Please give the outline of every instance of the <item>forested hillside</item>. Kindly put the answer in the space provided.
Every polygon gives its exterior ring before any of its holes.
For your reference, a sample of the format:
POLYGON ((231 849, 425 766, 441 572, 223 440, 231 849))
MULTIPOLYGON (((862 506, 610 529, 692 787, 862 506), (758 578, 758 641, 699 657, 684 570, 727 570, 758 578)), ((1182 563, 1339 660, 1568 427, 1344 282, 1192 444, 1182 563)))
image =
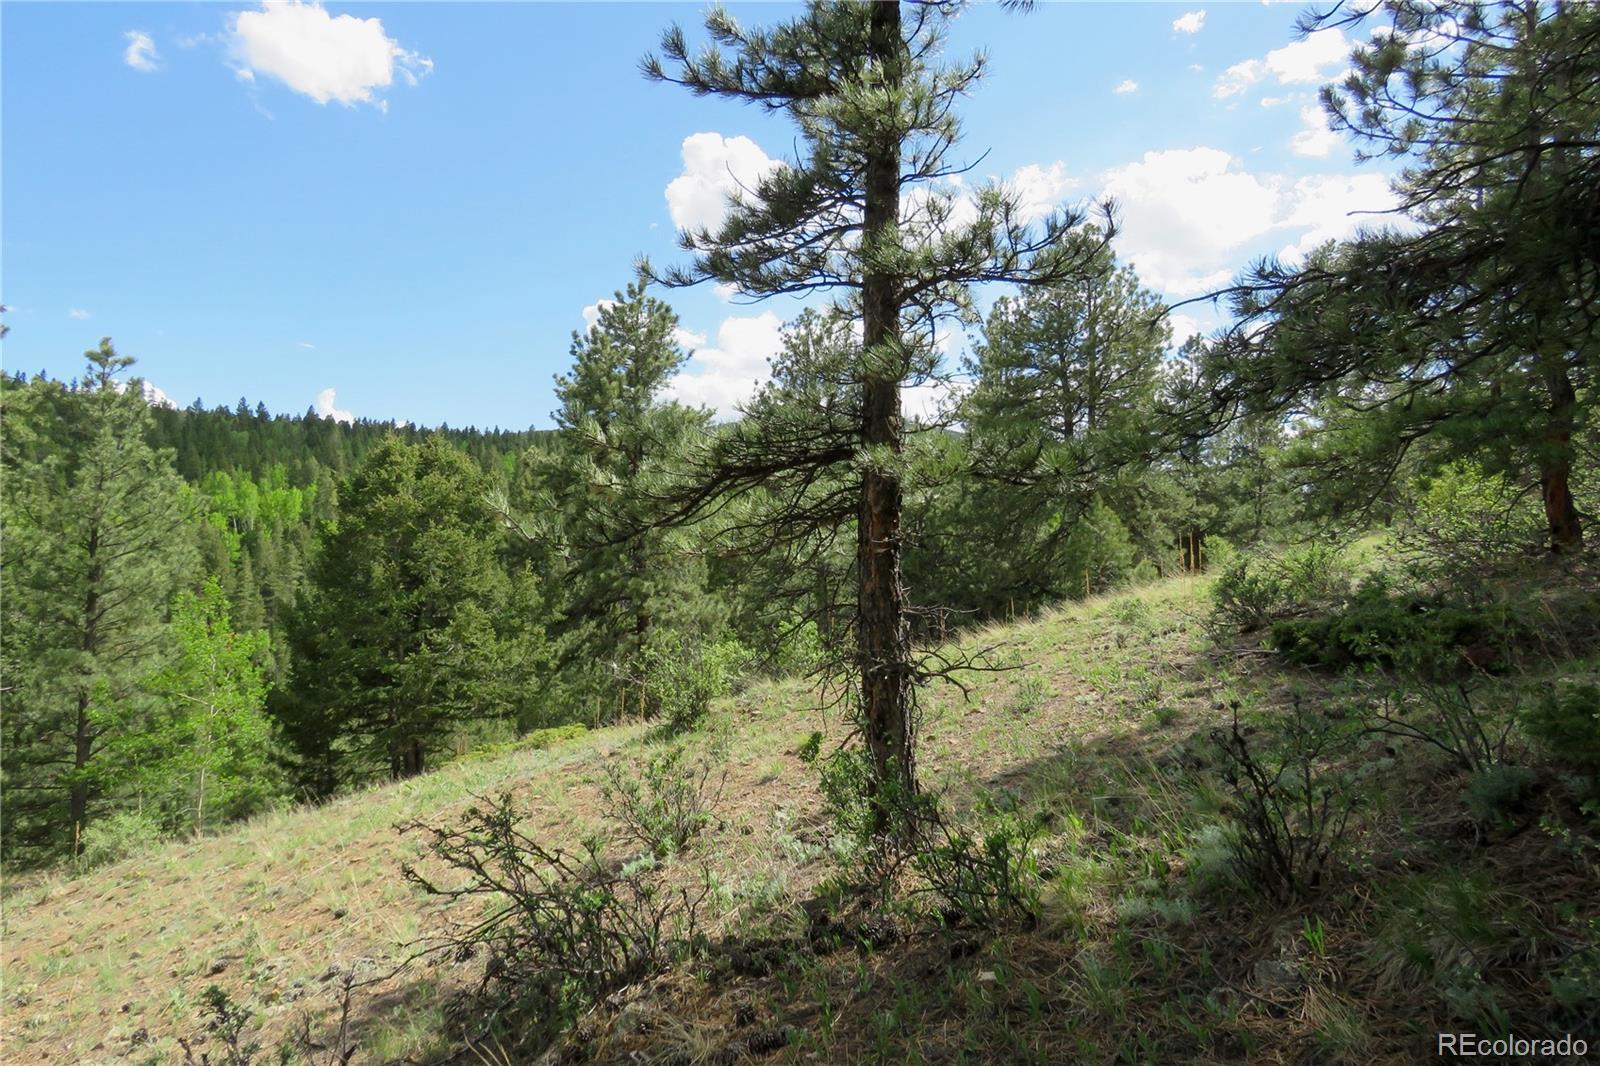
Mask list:
POLYGON ((1474 1032, 1548 1059, 1600 1044, 1600 419, 1600 9, 1593 4, 1392 2, 1306 15, 1303 29, 1351 32, 1349 70, 1320 96, 1329 124, 1396 169, 1398 210, 1345 238, 1252 264, 1211 296, 1227 319, 1208 334, 1173 336, 1179 309, 1119 256, 1114 202, 1031 213, 1012 184, 964 185, 962 108, 989 60, 944 52, 955 4, 815 2, 759 28, 712 9, 700 45, 672 26, 642 68, 663 89, 755 105, 791 124, 793 156, 729 197, 719 226, 685 229, 680 263, 641 261, 572 341, 547 432, 432 428, 149 402, 131 358, 104 339, 74 382, 10 375, 2 380, 4 720, 0 855, 7 877, 7 1055, 39 1061, 327 1062, 1154 1061, 1412 1061, 1474 1032), (677 391, 691 354, 673 294, 705 282, 755 301, 800 296, 767 377, 728 419, 677 391))

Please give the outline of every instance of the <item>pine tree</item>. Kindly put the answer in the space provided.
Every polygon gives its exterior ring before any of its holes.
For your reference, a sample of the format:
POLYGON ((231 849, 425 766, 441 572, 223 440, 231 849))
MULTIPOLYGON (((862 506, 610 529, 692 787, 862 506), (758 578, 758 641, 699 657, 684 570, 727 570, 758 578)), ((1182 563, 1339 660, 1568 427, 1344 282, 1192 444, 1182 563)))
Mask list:
POLYGON ((666 304, 647 295, 638 281, 601 306, 597 322, 583 335, 573 334, 571 372, 556 379, 558 429, 551 447, 538 450, 531 472, 534 518, 519 521, 525 532, 555 550, 563 642, 563 669, 566 674, 592 674, 600 664, 609 663, 609 677, 590 677, 579 686, 615 688, 617 679, 633 676, 644 648, 662 623, 707 637, 703 567, 678 547, 683 534, 649 526, 652 505, 645 490, 657 466, 705 427, 706 415, 662 398, 666 386, 687 358, 677 341, 678 318, 666 304))
POLYGON ((1591 4, 1509 2, 1444 5, 1416 0, 1389 0, 1313 18, 1306 29, 1356 25, 1377 11, 1387 18, 1355 51, 1351 76, 1322 94, 1334 126, 1354 133, 1365 155, 1406 159, 1410 164, 1394 185, 1415 230, 1386 229, 1318 250, 1299 268, 1269 261, 1253 269, 1231 292, 1238 323, 1210 351, 1212 387, 1226 403, 1256 411, 1313 411, 1324 429, 1299 452, 1321 483, 1339 481, 1375 501, 1413 460, 1434 467, 1464 458, 1538 488, 1545 506, 1550 548, 1567 554, 1581 549, 1584 531, 1571 489, 1583 426, 1589 425, 1600 355, 1594 310, 1600 301, 1600 117, 1600 11, 1591 4))
POLYGON ((744 419, 712 441, 677 495, 680 521, 704 514, 734 496, 762 487, 783 504, 764 518, 772 541, 814 543, 820 529, 855 522, 854 658, 862 723, 876 784, 879 829, 888 828, 887 795, 915 791, 913 687, 931 671, 913 652, 910 604, 902 578, 908 434, 901 391, 937 376, 933 325, 970 309, 970 285, 981 281, 1061 283, 1088 267, 1064 239, 1080 218, 1053 214, 1037 231, 1024 224, 1016 198, 997 186, 977 193, 971 222, 957 223, 954 197, 943 182, 959 169, 950 156, 960 134, 954 108, 983 72, 983 58, 939 66, 943 30, 957 4, 811 3, 799 17, 769 29, 747 29, 721 8, 705 18, 712 45, 693 55, 681 30, 673 26, 663 37, 662 54, 644 61, 646 76, 682 85, 694 93, 753 103, 794 120, 802 148, 800 157, 770 173, 735 203, 720 228, 682 234, 692 265, 655 275, 670 285, 719 280, 752 297, 831 291, 846 294, 841 309, 860 320, 861 338, 845 367, 855 399, 847 412, 813 410, 809 426, 800 422, 805 403, 785 403, 784 388, 811 388, 792 375, 751 406, 744 419), (815 493, 836 475, 849 483, 842 492, 815 493), (853 498, 853 515, 840 513, 843 497, 853 498))
POLYGON ((309 765, 304 775, 325 790, 338 772, 357 780, 379 767, 395 779, 423 772, 432 754, 449 745, 451 729, 464 723, 504 717, 510 712, 500 630, 507 585, 499 554, 503 538, 487 480, 466 456, 436 435, 415 446, 392 434, 367 456, 341 493, 341 516, 328 526, 313 567, 307 601, 292 627, 295 650, 293 699, 277 706, 289 736, 309 765))
POLYGON ((172 470, 171 457, 146 444, 151 418, 138 381, 119 378, 134 360, 118 355, 107 338, 90 353, 83 383, 73 391, 43 389, 6 413, 8 434, 31 421, 57 444, 45 457, 7 452, 5 520, 7 715, 5 835, 9 855, 25 849, 35 857, 77 852, 85 824, 98 814, 108 783, 102 775, 102 750, 121 731, 138 728, 149 708, 139 683, 160 664, 171 643, 164 617, 174 592, 193 573, 192 498, 172 470))

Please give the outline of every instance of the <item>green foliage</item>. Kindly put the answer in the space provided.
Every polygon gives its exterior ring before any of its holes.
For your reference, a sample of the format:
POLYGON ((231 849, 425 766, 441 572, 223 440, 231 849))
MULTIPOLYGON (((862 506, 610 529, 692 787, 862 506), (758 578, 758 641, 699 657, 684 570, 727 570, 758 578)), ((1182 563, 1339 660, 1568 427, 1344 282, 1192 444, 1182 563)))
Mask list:
POLYGON ((714 811, 726 774, 726 750, 714 750, 688 762, 684 748, 680 745, 641 761, 614 762, 605 767, 606 781, 602 788, 611 815, 621 823, 629 838, 658 860, 680 852, 714 819, 714 811))
POLYGON ((1528 768, 1500 763, 1487 766, 1472 775, 1463 794, 1463 800, 1469 812, 1480 825, 1507 827, 1524 812, 1525 803, 1537 780, 1535 772, 1528 768))
POLYGON ((1127 530, 1115 513, 1101 501, 1095 500, 1067 537, 1063 546, 1061 563, 1064 584, 1070 595, 1077 597, 1108 591, 1127 583, 1134 569, 1134 549, 1127 530))
POLYGON ((159 820, 152 815, 136 810, 119 810, 90 824, 83 833, 80 853, 77 858, 78 869, 87 870, 122 861, 154 849, 167 839, 167 834, 159 820))
POLYGON ((1537 503, 1502 474, 1487 473, 1477 464, 1459 460, 1416 480, 1404 506, 1405 515, 1395 531, 1395 541, 1420 579, 1444 584, 1459 595, 1470 596, 1484 586, 1484 578, 1538 548, 1543 529, 1537 503))
POLYGON ((121 379, 132 360, 117 354, 108 339, 90 353, 83 383, 70 390, 45 380, 4 388, 6 426, 3 582, 3 667, 7 692, 3 752, 0 756, 7 802, 0 806, 0 852, 7 860, 42 861, 76 852, 87 826, 125 799, 104 758, 108 745, 145 727, 153 708, 140 682, 163 663, 173 643, 165 615, 174 593, 193 573, 192 500, 171 468, 171 458, 146 444, 151 415, 137 382, 121 379))
POLYGON ((708 647, 685 644, 674 635, 646 646, 642 660, 642 700, 646 717, 660 717, 675 731, 686 731, 699 725, 708 713, 712 702, 730 693, 748 667, 750 654, 742 645, 733 640, 720 641, 708 647))
POLYGON ((501 520, 490 504, 488 483, 465 456, 437 437, 415 446, 394 435, 372 452, 341 493, 341 518, 328 527, 312 572, 313 587, 295 628, 294 700, 280 707, 280 719, 315 779, 324 780, 331 769, 356 780, 382 770, 395 777, 419 773, 448 740, 452 723, 514 714, 509 653, 538 657, 538 619, 511 619, 504 611, 512 588, 499 560, 501 520), (521 627, 514 643, 508 628, 513 620, 521 627))
POLYGON ((280 794, 280 784, 272 757, 270 724, 264 712, 266 693, 263 664, 268 642, 267 633, 235 634, 231 628, 229 605, 216 578, 209 578, 200 593, 180 592, 173 605, 171 625, 178 649, 170 664, 147 680, 146 689, 159 698, 160 706, 140 731, 122 733, 105 754, 123 788, 140 796, 158 814, 167 833, 198 832, 260 810, 280 794))
POLYGON ((1243 632, 1256 631, 1276 620, 1301 615, 1338 605, 1349 593, 1352 576, 1340 550, 1328 545, 1312 544, 1277 553, 1240 553, 1223 568, 1212 588, 1213 622, 1243 632))
POLYGON ((1032 926, 1039 917, 1041 901, 1038 869, 1032 847, 1041 829, 1040 822, 1013 809, 989 809, 977 827, 951 826, 941 814, 926 809, 918 819, 920 829, 912 854, 912 865, 938 899, 940 916, 946 925, 994 929, 1017 923, 1032 926))
POLYGON ((1538 695, 1522 715, 1523 728, 1553 760, 1586 775, 1594 798, 1600 801, 1600 684, 1575 678, 1557 682, 1538 695))

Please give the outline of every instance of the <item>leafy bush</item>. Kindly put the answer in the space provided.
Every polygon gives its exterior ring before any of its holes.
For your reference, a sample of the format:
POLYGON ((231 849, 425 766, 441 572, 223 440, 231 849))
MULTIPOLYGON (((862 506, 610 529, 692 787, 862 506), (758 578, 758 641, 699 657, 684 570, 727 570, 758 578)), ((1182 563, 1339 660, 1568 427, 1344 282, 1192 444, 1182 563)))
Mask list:
POLYGON ((87 824, 82 836, 82 849, 78 858, 79 869, 87 870, 121 861, 156 848, 166 839, 162 827, 154 817, 138 811, 120 811, 87 824))
POLYGON ((1222 570, 1212 589, 1214 623, 1244 632, 1257 630, 1276 620, 1304 615, 1341 603, 1350 592, 1351 574, 1339 550, 1327 545, 1312 544, 1274 555, 1237 555, 1222 570))
POLYGON ((1463 799, 1472 817, 1481 825, 1507 826, 1524 804, 1537 778, 1533 771, 1525 767, 1500 764, 1488 767, 1473 774, 1463 794, 1463 799))
POLYGON ((1038 871, 1032 845, 1041 827, 1038 821, 1012 811, 990 812, 985 824, 976 829, 950 825, 929 798, 918 824, 918 832, 911 863, 939 900, 941 917, 949 925, 997 928, 1018 920, 1029 926, 1038 920, 1040 904, 1038 871))
POLYGON ((1406 513, 1394 532, 1397 546, 1413 572, 1427 580, 1442 582, 1469 595, 1482 587, 1482 576, 1542 543, 1545 528, 1535 499, 1499 475, 1488 473, 1471 462, 1456 462, 1413 484, 1406 513))
POLYGON ((608 806, 632 840, 644 846, 658 860, 682 850, 713 818, 712 812, 726 775, 725 760, 714 752, 689 764, 680 745, 642 762, 612 763, 605 768, 607 781, 602 788, 608 806), (725 766, 712 788, 714 770, 717 765, 725 766))
POLYGON ((486 1029, 497 1026, 526 1054, 525 1060, 602 997, 706 946, 697 918, 709 884, 668 890, 656 882, 651 861, 624 866, 605 860, 599 842, 590 839, 577 853, 547 847, 518 830, 523 818, 508 792, 494 800, 474 803, 456 826, 433 827, 413 822, 401 829, 422 834, 428 853, 455 874, 467 874, 466 882, 448 886, 408 864, 402 869, 407 881, 453 905, 447 910, 467 916, 441 933, 430 948, 464 961, 482 951, 487 957, 479 995, 491 994, 487 1010, 476 1011, 486 1029))
POLYGON ((1600 684, 1582 681, 1568 680, 1557 683, 1540 696, 1522 716, 1523 726, 1531 738, 1549 753, 1554 760, 1587 776, 1595 797, 1600 797, 1600 684))
POLYGON ((1359 591, 1346 606, 1321 617, 1278 621, 1272 625, 1268 641, 1275 650, 1301 665, 1341 667, 1369 664, 1435 675, 1452 672, 1469 660, 1479 667, 1497 666, 1507 655, 1507 650, 1534 636, 1508 604, 1465 605, 1416 596, 1393 597, 1379 585, 1359 591))
POLYGON ((1286 900, 1307 895, 1321 886, 1343 844, 1354 802, 1342 782, 1318 764, 1341 747, 1347 738, 1296 702, 1279 751, 1264 753, 1252 745, 1235 714, 1229 731, 1215 730, 1211 736, 1222 756, 1221 774, 1228 793, 1227 809, 1237 829, 1227 840, 1237 869, 1252 884, 1274 899, 1286 900))
POLYGON ((730 693, 748 665, 751 654, 735 640, 720 641, 707 647, 689 646, 679 639, 672 638, 646 647, 643 658, 643 701, 646 716, 664 718, 673 729, 681 731, 693 728, 705 717, 712 701, 730 693))

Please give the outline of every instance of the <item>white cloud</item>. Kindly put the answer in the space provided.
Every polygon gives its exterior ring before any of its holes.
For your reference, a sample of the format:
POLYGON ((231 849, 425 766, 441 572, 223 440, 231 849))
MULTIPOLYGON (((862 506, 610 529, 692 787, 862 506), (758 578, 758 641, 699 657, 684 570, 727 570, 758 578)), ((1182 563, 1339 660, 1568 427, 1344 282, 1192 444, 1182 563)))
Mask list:
POLYGON ((1116 85, 1113 92, 1117 94, 1130 94, 1136 92, 1139 86, 1136 81, 1130 79, 1126 79, 1116 85))
MULTIPOLYGON (((758 386, 770 377, 769 361, 782 350, 782 321, 775 312, 765 311, 755 316, 732 316, 724 319, 718 329, 715 347, 700 348, 694 352, 690 367, 668 382, 667 397, 689 405, 710 407, 721 418, 734 417, 738 404, 752 397, 758 386)), ((706 339, 702 334, 699 339, 703 344, 706 339)))
POLYGON ((1382 224, 1405 224, 1396 216, 1380 216, 1372 213, 1391 210, 1397 202, 1387 178, 1378 174, 1367 173, 1354 175, 1323 175, 1304 178, 1295 182, 1289 192, 1284 227, 1303 229, 1298 239, 1285 246, 1279 254, 1287 259, 1301 256, 1324 242, 1349 237, 1361 227, 1382 224))
POLYGON ((152 72, 158 69, 158 53, 153 40, 149 33, 142 31, 128 31, 123 36, 128 43, 123 54, 124 60, 127 65, 142 72, 152 72))
POLYGON ((1312 176, 1295 181, 1278 174, 1249 172, 1239 159, 1218 148, 1200 147, 1146 153, 1140 160, 1105 172, 1102 192, 1118 200, 1123 222, 1116 244, 1121 255, 1134 264, 1145 283, 1174 297, 1194 295, 1226 284, 1242 266, 1245 247, 1275 236, 1288 241, 1280 254, 1299 255, 1325 240, 1346 237, 1371 216, 1351 215, 1353 211, 1385 210, 1395 205, 1385 177, 1378 174, 1312 176))
POLYGON ((141 380, 141 393, 148 405, 176 409, 176 405, 166 392, 147 380, 141 380))
POLYGON ((320 416, 342 422, 349 423, 354 421, 353 413, 347 410, 340 410, 335 406, 336 396, 336 388, 330 387, 322 390, 318 393, 315 402, 315 410, 320 416))
POLYGON ((1079 183, 1068 175, 1064 162, 1056 161, 1045 167, 1035 164, 1026 165, 1018 169, 1006 184, 1017 198, 1020 219, 1028 222, 1035 221, 1047 215, 1059 205, 1068 191, 1079 183))
POLYGON ((1172 29, 1179 32, 1193 34, 1198 33, 1203 27, 1206 13, 1204 9, 1186 13, 1172 22, 1172 29))
POLYGON ((1227 98, 1241 93, 1256 83, 1270 76, 1280 84, 1316 84, 1335 80, 1351 53, 1352 44, 1337 27, 1315 31, 1303 39, 1271 51, 1262 59, 1250 59, 1231 66, 1218 78, 1212 93, 1216 98, 1227 98))
POLYGON ((1167 320, 1170 327, 1173 347, 1179 347, 1192 336, 1196 334, 1204 334, 1208 331, 1209 327, 1199 319, 1187 314, 1177 312, 1169 315, 1167 320))
POLYGON ((603 298, 594 303, 581 308, 581 314, 587 328, 592 328, 598 325, 601 310, 615 305, 615 300, 603 298))
POLYGON ((1325 113, 1318 105, 1302 107, 1299 114, 1304 127, 1290 138, 1290 148, 1297 155, 1316 158, 1327 157, 1341 142, 1340 135, 1328 127, 1325 113))
POLYGON ((738 287, 731 283, 718 283, 713 286, 713 291, 717 298, 723 302, 730 302, 734 296, 738 294, 738 287))
POLYGON ((1225 254, 1272 229, 1277 213, 1278 192, 1273 183, 1244 171, 1228 153, 1216 148, 1199 147, 1191 149, 1146 152, 1140 161, 1109 170, 1104 177, 1104 193, 1118 200, 1124 217, 1118 247, 1134 263, 1145 282, 1175 295, 1189 295, 1226 282, 1233 269, 1225 254))
POLYGON ((303 349, 314 350, 316 346, 312 343, 307 341, 301 341, 296 344, 303 349))
POLYGON ((432 60, 405 49, 386 35, 379 18, 359 18, 349 15, 331 16, 320 4, 293 0, 287 3, 263 3, 261 10, 241 12, 234 16, 230 44, 239 78, 254 82, 256 74, 266 74, 324 105, 333 100, 349 106, 367 102, 384 111, 386 103, 374 94, 390 87, 397 76, 412 87, 433 68, 432 60))
POLYGON ((76 320, 87 320, 92 317, 90 312, 81 308, 70 308, 67 313, 70 317, 76 320))
POLYGON ((681 326, 674 329, 673 340, 681 348, 691 351, 701 348, 707 344, 708 338, 706 334, 692 331, 681 326))
POLYGON ((744 136, 726 138, 716 132, 699 132, 685 138, 681 147, 683 172, 666 186, 665 195, 673 223, 679 230, 717 229, 726 217, 730 200, 752 193, 761 179, 782 164, 770 158, 755 142, 744 136))

